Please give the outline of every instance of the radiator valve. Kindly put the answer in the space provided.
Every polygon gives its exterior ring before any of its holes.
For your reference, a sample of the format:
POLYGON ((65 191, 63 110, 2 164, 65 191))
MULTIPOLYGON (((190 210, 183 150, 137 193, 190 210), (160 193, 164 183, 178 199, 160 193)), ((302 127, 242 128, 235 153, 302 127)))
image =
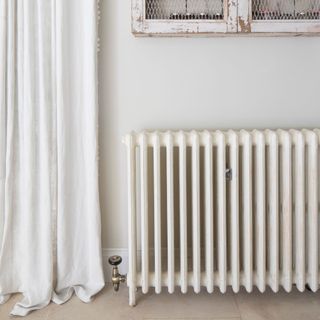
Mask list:
POLYGON ((118 291, 119 289, 120 283, 122 283, 126 282, 126 275, 121 275, 119 272, 118 265, 121 264, 122 260, 123 259, 119 256, 111 256, 109 259, 109 264, 113 266, 112 275, 112 283, 115 291, 118 291))

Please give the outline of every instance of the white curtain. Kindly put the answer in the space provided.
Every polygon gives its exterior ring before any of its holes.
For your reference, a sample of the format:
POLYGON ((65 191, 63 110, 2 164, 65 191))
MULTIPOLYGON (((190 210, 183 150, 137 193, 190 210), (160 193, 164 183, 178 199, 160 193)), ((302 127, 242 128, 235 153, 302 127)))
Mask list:
POLYGON ((97 0, 0 0, 0 303, 5 303, 13 292, 22 292, 23 298, 12 310, 13 315, 25 315, 32 310, 40 309, 52 301, 62 303, 68 300, 74 292, 81 300, 88 302, 104 285, 102 267, 98 187, 97 102, 97 60, 96 49, 97 27, 97 0))

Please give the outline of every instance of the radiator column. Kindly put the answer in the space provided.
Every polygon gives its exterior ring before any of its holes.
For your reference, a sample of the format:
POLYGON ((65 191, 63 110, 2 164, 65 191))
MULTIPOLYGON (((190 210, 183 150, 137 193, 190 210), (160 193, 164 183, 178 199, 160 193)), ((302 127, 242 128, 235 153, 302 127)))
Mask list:
POLYGON ((268 163, 268 171, 267 184, 268 188, 267 192, 268 196, 269 211, 268 224, 268 228, 269 232, 268 237, 269 251, 268 255, 269 259, 270 286, 274 292, 279 292, 279 280, 280 282, 279 273, 279 154, 278 150, 279 146, 279 142, 278 135, 274 131, 266 130, 267 143, 269 144, 268 163))
POLYGON ((160 156, 160 141, 158 133, 154 133, 153 138, 153 153, 154 175, 154 233, 155 271, 155 292, 160 294, 162 286, 161 280, 162 276, 161 255, 161 193, 160 156))
POLYGON ((193 257, 193 282, 194 292, 199 294, 200 290, 200 274, 201 270, 200 261, 201 256, 200 251, 200 181, 199 146, 199 137, 196 132, 192 132, 192 235, 193 257))
POLYGON ((166 156, 167 166, 166 164, 167 170, 167 227, 168 259, 168 292, 173 294, 175 285, 175 275, 174 258, 175 260, 174 251, 174 187, 173 164, 173 137, 170 131, 166 136, 166 156))
POLYGON ((305 140, 304 136, 301 132, 296 130, 292 130, 291 133, 293 136, 295 147, 295 169, 294 167, 295 175, 294 187, 295 201, 295 247, 296 255, 295 264, 296 282, 298 290, 302 292, 305 290, 306 280, 305 273, 306 255, 305 226, 306 228, 305 215, 305 147, 305 140))
POLYGON ((282 265, 283 281, 282 285, 287 292, 290 292, 292 288, 292 173, 291 166, 292 168, 291 143, 291 136, 288 131, 279 130, 278 133, 282 145, 281 166, 282 175, 281 180, 282 197, 281 201, 282 205, 282 228, 281 232, 282 238, 282 265))
POLYGON ((186 138, 184 133, 180 131, 179 136, 179 182, 180 214, 180 284, 182 293, 186 293, 188 285, 188 278, 187 274, 188 270, 188 264, 187 257, 188 253, 187 248, 187 195, 186 197, 187 189, 187 185, 186 176, 187 172, 186 165, 186 138))
POLYGON ((142 292, 147 293, 149 289, 149 252, 148 219, 148 148, 147 137, 145 133, 140 134, 140 186, 141 190, 140 194, 141 218, 141 270, 142 292))
POLYGON ((227 280, 227 242, 226 219, 226 143, 224 134, 222 132, 218 131, 216 135, 218 151, 217 162, 218 189, 217 191, 218 211, 218 258, 219 284, 220 290, 223 294, 226 292, 227 280))
POLYGON ((255 210, 256 214, 255 218, 255 228, 256 250, 255 249, 257 276, 257 286, 260 292, 264 292, 266 288, 266 207, 265 164, 265 138, 263 133, 255 130, 253 133, 254 141, 256 146, 255 155, 255 210))
POLYGON ((212 293, 214 289, 214 238, 213 203, 214 198, 213 195, 213 140, 212 136, 210 132, 206 131, 205 134, 205 198, 205 244, 206 276, 206 281, 207 289, 208 293, 212 293))
POLYGON ((127 152, 127 161, 128 183, 128 237, 129 265, 128 276, 127 280, 129 289, 129 306, 136 306, 136 297, 135 297, 137 285, 137 280, 136 276, 137 272, 137 265, 136 267, 137 259, 136 255, 137 249, 136 218, 136 174, 135 176, 136 169, 136 165, 135 142, 132 134, 126 136, 127 152))
POLYGON ((230 193, 230 207, 231 215, 230 213, 231 225, 231 265, 232 283, 232 287, 234 292, 238 292, 240 287, 240 269, 239 236, 239 171, 239 147, 238 134, 233 131, 229 131, 228 133, 230 149, 230 166, 231 170, 230 193))
POLYGON ((319 239, 318 232, 319 225, 318 222, 318 217, 319 213, 318 208, 318 144, 318 138, 315 132, 307 131, 305 135, 307 143, 308 173, 307 171, 308 179, 307 191, 308 193, 308 239, 308 269, 309 279, 308 283, 312 291, 317 291, 319 284, 319 277, 318 246, 319 239))
POLYGON ((244 268, 244 281, 247 292, 251 292, 253 288, 253 202, 252 191, 253 193, 252 178, 253 165, 252 162, 252 137, 250 133, 246 131, 242 130, 240 133, 243 147, 242 166, 242 201, 243 223, 243 238, 244 246, 243 244, 244 268))

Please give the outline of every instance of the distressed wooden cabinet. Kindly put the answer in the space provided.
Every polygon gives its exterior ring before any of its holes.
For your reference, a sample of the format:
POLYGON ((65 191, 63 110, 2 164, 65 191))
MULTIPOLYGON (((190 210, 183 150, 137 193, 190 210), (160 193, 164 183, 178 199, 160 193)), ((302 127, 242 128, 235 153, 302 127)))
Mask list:
POLYGON ((273 34, 286 35, 320 35, 320 0, 132 0, 132 32, 136 35, 205 35, 244 34, 267 35, 273 34))

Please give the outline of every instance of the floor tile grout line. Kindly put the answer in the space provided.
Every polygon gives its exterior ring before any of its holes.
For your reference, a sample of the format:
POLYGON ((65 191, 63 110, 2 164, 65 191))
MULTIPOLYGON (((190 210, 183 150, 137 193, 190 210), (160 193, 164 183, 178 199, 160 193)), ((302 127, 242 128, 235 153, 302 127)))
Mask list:
POLYGON ((237 294, 233 293, 233 298, 236 305, 236 309, 237 308, 240 319, 241 320, 243 320, 240 308, 238 302, 237 298, 237 294))

